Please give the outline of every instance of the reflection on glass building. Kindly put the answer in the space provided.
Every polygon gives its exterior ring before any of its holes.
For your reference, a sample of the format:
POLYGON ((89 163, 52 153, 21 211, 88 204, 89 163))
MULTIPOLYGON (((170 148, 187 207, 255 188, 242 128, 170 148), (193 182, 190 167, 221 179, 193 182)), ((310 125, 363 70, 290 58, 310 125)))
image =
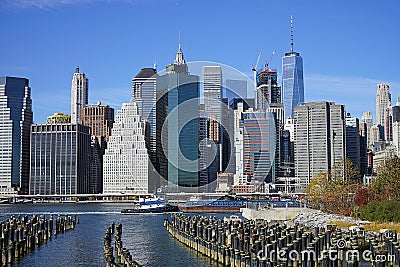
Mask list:
POLYGON ((240 123, 240 126, 243 130, 243 140, 244 145, 243 149, 244 153, 244 174, 251 178, 252 183, 256 185, 256 188, 260 186, 263 182, 271 183, 275 183, 275 167, 273 163, 275 155, 275 134, 273 114, 269 112, 248 110, 248 111, 243 112, 243 118, 240 123))
POLYGON ((303 69, 303 65, 302 58, 299 53, 291 51, 293 52, 286 53, 282 60, 282 75, 283 99, 285 119, 294 117, 294 107, 304 102, 304 92, 303 69))
POLYGON ((285 117, 284 122, 288 118, 294 118, 294 107, 299 105, 300 103, 304 103, 304 90, 303 69, 303 65, 302 58, 299 53, 294 51, 293 32, 293 21, 291 16, 290 20, 291 44, 291 51, 285 54, 282 60, 282 77, 283 97, 284 111, 285 117))
POLYGON ((30 93, 29 80, 24 78, 4 77, 0 77, 0 193, 12 193, 17 190, 23 193, 28 193, 29 175, 29 153, 30 131, 33 116, 32 109, 32 103, 30 93))
POLYGON ((67 123, 68 124, 36 124, 32 125, 31 143, 31 166, 29 188, 29 194, 34 195, 39 194, 43 195, 56 194, 62 194, 66 195, 73 194, 81 194, 88 193, 89 188, 90 146, 91 141, 90 128, 84 125, 67 123))
MULTIPOLYGON (((168 181, 168 190, 173 191, 184 190, 183 188, 179 189, 177 186, 184 187, 186 191, 196 191, 199 184, 198 157, 199 153, 198 140, 199 135, 198 133, 199 77, 195 75, 190 75, 188 71, 188 67, 183 57, 182 51, 180 45, 174 63, 167 66, 165 75, 157 77, 157 107, 156 112, 157 128, 156 132, 157 140, 157 157, 159 164, 157 164, 158 170, 163 179, 168 181)), ((166 185, 165 181, 162 185, 166 185)))

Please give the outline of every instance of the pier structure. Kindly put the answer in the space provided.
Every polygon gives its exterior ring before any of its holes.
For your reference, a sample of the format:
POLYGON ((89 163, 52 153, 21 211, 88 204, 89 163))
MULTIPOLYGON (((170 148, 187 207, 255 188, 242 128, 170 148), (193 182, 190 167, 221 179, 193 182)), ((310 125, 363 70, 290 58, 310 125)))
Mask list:
POLYGON ((124 246, 123 248, 123 243, 121 238, 122 234, 122 224, 118 224, 116 228, 113 222, 107 229, 104 239, 104 259, 106 267, 141 267, 141 265, 132 259, 132 256, 128 250, 124 246), (112 243, 112 237, 114 234, 114 249, 112 243), (115 248, 115 253, 113 252, 115 248))
POLYGON ((346 231, 332 225, 322 228, 317 227, 310 229, 298 224, 290 225, 286 223, 268 222, 264 220, 250 220, 242 221, 235 219, 218 219, 214 217, 198 216, 188 216, 181 214, 172 214, 172 220, 164 220, 164 226, 171 236, 198 253, 207 257, 219 266, 238 267, 280 266, 291 267, 312 267, 316 266, 327 267, 352 267, 361 266, 365 263, 369 266, 379 267, 390 266, 398 267, 400 262, 399 238, 393 230, 378 234, 364 231, 361 227, 346 231))
POLYGON ((28 253, 34 251, 35 248, 40 246, 48 241, 52 239, 53 233, 55 237, 70 230, 74 229, 78 221, 76 217, 59 215, 55 218, 51 214, 48 219, 43 215, 34 215, 29 218, 28 215, 18 215, 16 216, 11 216, 10 218, 0 222, 0 249, 1 253, 0 266, 10 266, 18 261, 28 253))

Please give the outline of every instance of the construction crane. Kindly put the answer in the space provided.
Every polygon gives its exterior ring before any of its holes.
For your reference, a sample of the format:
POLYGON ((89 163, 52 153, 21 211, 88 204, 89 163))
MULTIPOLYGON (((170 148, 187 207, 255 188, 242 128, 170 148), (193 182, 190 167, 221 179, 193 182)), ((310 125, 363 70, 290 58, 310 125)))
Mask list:
POLYGON ((255 98, 255 108, 257 108, 257 83, 256 79, 257 75, 257 69, 260 59, 262 53, 262 49, 260 49, 260 51, 258 55, 257 61, 255 65, 252 65, 252 69, 254 77, 253 76, 254 80, 254 84, 255 98))
POLYGON ((269 60, 266 61, 265 66, 265 70, 268 70, 269 68, 269 64, 271 61, 276 52, 275 49, 272 54, 269 59, 269 60))

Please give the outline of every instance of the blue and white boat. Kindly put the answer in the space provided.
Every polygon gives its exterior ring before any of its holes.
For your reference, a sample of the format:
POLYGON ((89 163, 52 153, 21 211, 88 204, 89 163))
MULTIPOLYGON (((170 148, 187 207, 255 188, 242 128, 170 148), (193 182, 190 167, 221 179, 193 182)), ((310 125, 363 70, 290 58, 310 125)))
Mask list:
POLYGON ((175 206, 169 205, 165 199, 163 199, 153 196, 155 197, 145 198, 139 198, 139 202, 131 209, 125 209, 121 210, 121 213, 156 213, 171 212, 178 211, 178 208, 175 206))

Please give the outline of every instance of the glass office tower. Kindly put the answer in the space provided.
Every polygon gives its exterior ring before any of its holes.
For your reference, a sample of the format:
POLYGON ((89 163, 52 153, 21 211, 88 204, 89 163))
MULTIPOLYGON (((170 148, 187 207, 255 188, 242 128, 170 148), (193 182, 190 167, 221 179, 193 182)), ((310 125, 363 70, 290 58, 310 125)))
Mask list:
POLYGON ((29 86, 29 80, 24 78, 6 77, 0 77, 0 193, 12 193, 19 190, 22 193, 28 193, 29 180, 30 136, 30 129, 33 117, 32 108, 32 103, 30 95, 31 88, 29 86))
POLYGON ((283 99, 285 119, 294 117, 294 107, 304 102, 304 92, 303 69, 303 63, 302 58, 299 53, 291 51, 293 52, 286 53, 282 60, 282 75, 283 99))

